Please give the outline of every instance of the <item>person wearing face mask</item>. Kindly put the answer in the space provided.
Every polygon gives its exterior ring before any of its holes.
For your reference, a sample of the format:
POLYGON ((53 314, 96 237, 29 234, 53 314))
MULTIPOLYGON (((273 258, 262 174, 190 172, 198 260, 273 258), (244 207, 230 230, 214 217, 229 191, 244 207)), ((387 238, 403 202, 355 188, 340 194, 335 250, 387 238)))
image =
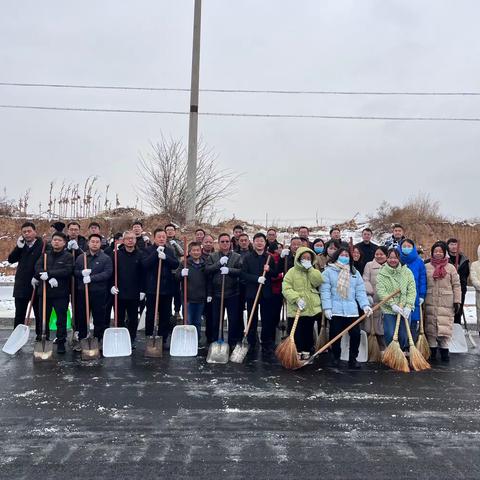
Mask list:
POLYGON ((317 270, 323 271, 326 265, 326 256, 324 255, 325 251, 325 243, 321 238, 317 238, 312 242, 313 247, 312 248, 316 256, 315 262, 314 263, 317 270))
MULTIPOLYGON (((393 338, 398 313, 408 320, 414 306, 417 294, 414 276, 409 268, 405 265, 401 265, 400 260, 400 253, 396 247, 388 249, 386 262, 377 275, 377 283, 376 287, 379 300, 382 300, 399 289, 400 293, 387 301, 381 308, 383 315, 385 343, 389 345, 393 338)), ((401 320, 399 330, 399 343, 402 348, 407 348, 408 342, 407 334, 404 321, 401 320)))
MULTIPOLYGON (((363 279, 360 274, 353 266, 353 260, 347 247, 340 247, 335 254, 323 273, 324 282, 320 288, 321 299, 325 317, 330 321, 330 339, 332 339, 356 320, 359 316, 358 305, 364 311, 367 316, 371 316, 373 312, 368 300, 363 279)), ((350 368, 359 369, 360 365, 356 359, 358 355, 360 342, 360 327, 357 325, 349 331, 350 340, 349 357, 348 363, 350 368)), ((340 339, 332 345, 333 361, 333 366, 340 366, 341 349, 340 339)))
MULTIPOLYGON (((371 307, 372 306, 380 301, 379 300, 376 290, 377 278, 378 273, 387 260, 387 256, 388 248, 378 245, 375 251, 374 259, 366 264, 363 273, 363 278, 368 299, 371 307)), ((376 310, 371 317, 367 318, 363 323, 362 328, 368 333, 370 333, 373 326, 381 351, 385 350, 384 330, 381 310, 376 310)))
POLYGON ((431 260, 426 264, 427 292, 425 300, 426 311, 425 322, 425 330, 428 342, 430 346, 432 360, 436 360, 437 348, 439 348, 442 361, 449 361, 449 351, 448 347, 453 331, 454 316, 461 306, 462 295, 460 278, 455 268, 449 261, 447 254, 447 245, 443 242, 436 242, 431 249, 431 260))
POLYGON ((410 320, 412 332, 415 342, 416 340, 418 327, 418 323, 420 319, 420 309, 424 303, 427 287, 427 281, 425 265, 419 255, 414 242, 410 239, 403 239, 399 245, 400 255, 400 260, 402 264, 407 266, 411 271, 415 280, 417 294, 414 306, 411 315, 410 320))
POLYGON ((292 327, 297 310, 301 309, 300 319, 295 332, 294 338, 298 353, 300 359, 309 359, 314 347, 313 327, 315 320, 320 323, 321 309, 320 297, 316 290, 323 283, 323 278, 321 272, 313 267, 316 261, 316 255, 312 250, 306 247, 300 247, 295 256, 295 264, 293 268, 288 271, 284 278, 282 289, 283 296, 285 297, 287 304, 288 332, 290 332, 292 327))

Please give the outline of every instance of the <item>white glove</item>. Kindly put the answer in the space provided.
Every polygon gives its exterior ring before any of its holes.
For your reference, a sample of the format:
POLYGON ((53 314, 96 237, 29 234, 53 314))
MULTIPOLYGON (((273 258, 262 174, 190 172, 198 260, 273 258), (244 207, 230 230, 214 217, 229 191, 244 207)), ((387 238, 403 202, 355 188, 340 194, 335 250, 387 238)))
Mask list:
POLYGON ((259 279, 257 280, 259 284, 263 284, 261 285, 265 284, 266 278, 267 277, 261 276, 257 278, 259 279))
POLYGON ((373 297, 370 295, 368 295, 367 298, 369 302, 369 303, 371 307, 374 303, 373 297))
POLYGON ((91 283, 91 277, 89 276, 84 276, 83 278, 83 282, 85 285, 91 283))
POLYGON ((113 286, 112 287, 110 290, 111 294, 114 295, 118 295, 119 291, 119 289, 117 287, 113 286))
POLYGON ((40 283, 37 279, 33 278, 31 280, 31 284, 33 288, 36 288, 39 284, 40 283))
POLYGON ((158 253, 163 252, 165 248, 164 246, 158 246, 156 250, 158 253))
POLYGON ((220 268, 220 271, 222 275, 227 275, 229 272, 229 268, 224 266, 220 268))
POLYGON ((283 248, 285 249, 282 249, 280 256, 282 258, 284 258, 290 255, 290 250, 287 248, 283 248))
POLYGON ((139 296, 139 300, 142 301, 145 299, 146 295, 144 292, 140 292, 139 296))
POLYGON ((187 268, 183 268, 181 271, 181 276, 184 277, 188 277, 189 273, 189 269, 187 268))
POLYGON ((412 309, 408 307, 405 307, 403 310, 403 314, 404 318, 408 320, 412 311, 412 309))
MULTIPOLYGON (((163 250, 159 251, 157 248, 158 256, 158 258, 162 260, 165 260, 166 259, 166 255, 163 250)), ((160 246, 159 248, 161 248, 160 246)))
POLYGON ((424 302, 424 298, 419 298, 419 305, 421 306, 424 302))
POLYGON ((51 278, 49 281, 49 285, 50 283, 51 288, 55 288, 58 287, 58 282, 55 278, 51 278))
POLYGON ((324 314, 326 319, 331 320, 332 318, 332 310, 328 309, 326 310, 324 310, 324 314))
POLYGON ((82 269, 82 273, 81 271, 83 277, 85 277, 90 276, 91 272, 91 269, 84 269, 83 271, 82 269))
POLYGON ((220 259, 220 264, 222 265, 226 265, 228 262, 228 257, 226 256, 222 256, 220 259))
POLYGON ((47 281, 48 279, 48 273, 46 272, 41 272, 40 275, 40 279, 43 281, 47 281))
POLYGON ((16 244, 18 248, 24 248, 25 244, 25 240, 24 240, 23 236, 20 236, 17 240, 16 244))
POLYGON ((207 303, 211 303, 212 301, 212 297, 211 296, 207 296, 207 300, 206 298, 207 303))
POLYGON ((402 308, 395 304, 393 305, 392 306, 392 310, 397 314, 403 315, 404 313, 402 308))
POLYGON ((297 302, 297 305, 300 310, 304 310, 306 305, 306 301, 305 303, 304 299, 300 298, 297 302))
POLYGON ((373 313, 373 309, 369 306, 365 306, 363 310, 367 317, 370 317, 373 313))
POLYGON ((173 246, 177 245, 177 242, 173 239, 168 242, 173 246))
POLYGON ((80 247, 79 246, 76 240, 70 240, 67 245, 68 250, 76 250, 80 247))

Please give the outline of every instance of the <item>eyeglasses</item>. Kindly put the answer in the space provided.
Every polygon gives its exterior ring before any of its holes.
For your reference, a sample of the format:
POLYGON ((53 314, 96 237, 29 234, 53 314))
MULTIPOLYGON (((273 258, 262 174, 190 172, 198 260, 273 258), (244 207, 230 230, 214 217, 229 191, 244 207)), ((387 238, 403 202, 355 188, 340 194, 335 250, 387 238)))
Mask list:
POLYGON ((219 243, 230 243, 230 240, 220 240, 219 243))

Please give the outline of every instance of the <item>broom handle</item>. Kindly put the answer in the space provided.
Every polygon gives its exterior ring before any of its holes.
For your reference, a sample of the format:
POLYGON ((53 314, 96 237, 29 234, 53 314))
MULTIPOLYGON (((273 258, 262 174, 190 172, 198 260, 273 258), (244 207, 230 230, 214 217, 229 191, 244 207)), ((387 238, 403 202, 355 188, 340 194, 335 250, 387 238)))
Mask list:
POLYGON ((401 316, 400 314, 397 314, 396 324, 393 337, 393 341, 398 341, 398 335, 400 326, 401 316))
MULTIPOLYGON (((89 291, 88 284, 85 284, 85 302, 86 316, 87 332, 87 336, 91 335, 90 334, 90 329, 89 320, 90 314, 89 295, 89 291)), ((87 254, 85 251, 84 256, 84 269, 87 269, 87 254)))
MULTIPOLYGON (((72 316, 71 314, 72 322, 72 328, 74 332, 76 330, 75 303, 75 277, 73 272, 72 271, 71 284, 71 295, 72 316)), ((76 257, 75 254, 75 250, 73 250, 72 253, 73 264, 73 268, 75 268, 76 257)))
POLYGON ((291 331, 289 335, 290 339, 294 341, 294 336, 300 317, 301 313, 301 309, 297 309, 296 313, 292 327, 291 331))
MULTIPOLYGON (((264 284, 259 284, 252 308, 250 314, 247 324, 247 325, 244 331, 244 338, 247 336, 252 323, 254 314, 257 307, 257 306, 263 285, 264 284)), ((271 256, 269 255, 268 255, 263 271, 262 276, 266 276, 266 268, 269 264, 271 256)))
MULTIPOLYGON (((114 245, 114 280, 115 288, 119 289, 118 288, 118 240, 115 240, 114 245)), ((118 324, 118 294, 117 294, 115 295, 114 296, 114 320, 115 328, 117 328, 118 324)))
MULTIPOLYGON (((334 343, 349 331, 355 326, 365 319, 367 315, 364 314, 351 324, 347 327, 341 332, 328 342, 310 357, 309 362, 314 358, 330 347, 334 343)), ((389 300, 400 293, 400 288, 386 297, 377 304, 372 307, 372 312, 378 309, 389 300)))
MULTIPOLYGON (((188 297, 187 293, 188 287, 188 278, 186 275, 183 279, 184 294, 183 303, 184 303, 183 308, 183 315, 184 325, 188 325, 188 302, 187 304, 188 297)), ((187 268, 187 238, 185 235, 184 240, 184 268, 187 268)))
POLYGON ((221 288, 220 309, 219 325, 218 338, 219 342, 221 339, 223 342, 223 334, 224 312, 224 301, 225 279, 225 275, 222 275, 221 288))
POLYGON ((411 333, 410 324, 408 319, 404 317, 406 328, 410 348, 415 346, 414 343, 413 338, 411 333))
MULTIPOLYGON (((43 288, 42 309, 42 337, 46 337, 46 292, 47 288, 46 285, 47 281, 45 279, 43 282, 43 288)), ((47 254, 45 253, 43 254, 44 266, 44 272, 48 271, 47 270, 47 254)))
POLYGON ((162 265, 162 260, 160 257, 159 260, 157 273, 156 294, 155 302, 154 319, 154 326, 153 337, 157 337, 158 321, 159 298, 160 288, 161 275, 162 265))
POLYGON ((458 272, 459 261, 460 251, 460 240, 458 240, 457 243, 457 251, 455 259, 455 268, 457 271, 458 272))
POLYGON ((421 305, 419 306, 420 314, 420 321, 419 330, 419 334, 422 335, 426 332, 424 332, 424 327, 423 310, 423 306, 421 305))
MULTIPOLYGON (((30 325, 30 321, 31 313, 35 299, 36 294, 36 290, 37 289, 33 288, 31 297, 27 312, 27 316, 26 316, 24 324, 28 327, 30 325)), ((44 238, 43 242, 41 254, 43 256, 45 252, 46 246, 46 241, 44 238)))

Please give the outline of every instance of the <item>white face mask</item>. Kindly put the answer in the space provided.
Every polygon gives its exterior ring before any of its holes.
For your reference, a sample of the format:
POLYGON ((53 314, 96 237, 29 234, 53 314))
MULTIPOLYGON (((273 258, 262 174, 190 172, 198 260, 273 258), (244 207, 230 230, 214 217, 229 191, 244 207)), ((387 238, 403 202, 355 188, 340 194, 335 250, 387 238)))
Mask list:
POLYGON ((312 267, 312 264, 310 260, 308 260, 302 259, 304 260, 300 260, 302 261, 300 262, 302 266, 308 270, 309 269, 312 267))

